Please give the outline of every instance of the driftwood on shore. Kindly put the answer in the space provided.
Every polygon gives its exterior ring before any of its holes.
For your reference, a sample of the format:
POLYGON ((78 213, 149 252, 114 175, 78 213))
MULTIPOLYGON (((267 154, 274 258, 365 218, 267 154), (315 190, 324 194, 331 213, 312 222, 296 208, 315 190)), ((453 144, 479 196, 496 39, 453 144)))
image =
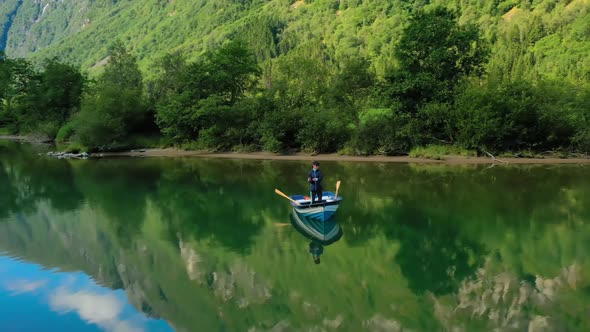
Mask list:
POLYGON ((502 160, 498 159, 495 157, 490 153, 484 150, 481 150, 485 153, 495 162, 508 163, 507 161, 502 160))

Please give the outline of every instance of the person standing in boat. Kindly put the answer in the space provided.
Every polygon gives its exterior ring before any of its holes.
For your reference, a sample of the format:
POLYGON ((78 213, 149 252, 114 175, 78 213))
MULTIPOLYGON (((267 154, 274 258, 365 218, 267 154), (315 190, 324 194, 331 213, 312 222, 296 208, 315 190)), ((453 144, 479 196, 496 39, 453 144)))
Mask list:
POLYGON ((312 166, 312 170, 308 174, 308 181, 310 184, 311 204, 314 204, 314 202, 321 202, 322 200, 323 189, 322 185, 323 175, 319 167, 320 163, 317 161, 313 161, 312 166))

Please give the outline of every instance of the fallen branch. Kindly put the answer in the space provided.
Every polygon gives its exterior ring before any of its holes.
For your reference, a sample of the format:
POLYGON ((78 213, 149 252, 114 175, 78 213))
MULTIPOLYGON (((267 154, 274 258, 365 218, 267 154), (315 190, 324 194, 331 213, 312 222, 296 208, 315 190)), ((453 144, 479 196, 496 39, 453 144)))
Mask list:
POLYGON ((508 161, 504 161, 496 158, 490 153, 484 150, 481 150, 485 153, 495 162, 509 163, 508 161))

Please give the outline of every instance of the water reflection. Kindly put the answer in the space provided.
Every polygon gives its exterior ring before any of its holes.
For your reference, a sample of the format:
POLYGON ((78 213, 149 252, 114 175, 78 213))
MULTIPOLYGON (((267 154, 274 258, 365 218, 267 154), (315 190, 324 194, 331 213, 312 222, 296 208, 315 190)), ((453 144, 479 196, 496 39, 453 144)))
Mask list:
POLYGON ((395 257, 395 261, 408 281, 408 286, 417 294, 428 292, 438 295, 442 295, 456 292, 461 281, 468 277, 472 276, 483 263, 483 258, 486 253, 484 247, 478 243, 462 235, 459 228, 453 223, 444 223, 438 218, 417 208, 409 206, 400 209, 397 215, 399 219, 395 229, 388 236, 400 242, 400 248, 395 257))
MULTIPOLYGON (((39 266, 0 255, 0 266, 2 270, 0 274, 0 299, 7 297, 20 305, 15 307, 3 307, 0 311, 0 329, 20 331, 59 330, 93 331, 97 329, 108 331, 144 331, 148 330, 169 331, 173 330, 165 321, 149 319, 138 313, 127 303, 125 293, 97 285, 94 281, 81 273, 65 273, 43 269, 39 266), (34 314, 36 319, 29 319, 34 314)), ((2 300, 0 304, 6 301, 2 300)))
POLYGON ((320 264, 320 257, 323 253, 323 246, 320 242, 316 240, 312 240, 309 245, 309 251, 312 255, 315 264, 320 264))
POLYGON ((338 241, 343 236, 343 231, 336 218, 332 218, 328 220, 319 220, 307 217, 303 214, 298 213, 296 209, 293 209, 290 218, 292 226, 303 236, 311 240, 309 244, 309 252, 312 256, 313 260, 316 264, 320 264, 321 260, 320 257, 324 251, 324 247, 338 241))
MULTIPOLYGON (((0 151, 0 187, 2 191, 0 198, 0 220, 7 217, 11 213, 27 213, 34 212, 36 202, 44 199, 49 200, 52 206, 60 211, 73 211, 79 208, 84 198, 82 193, 74 183, 74 172, 70 165, 65 165, 46 158, 40 158, 37 154, 45 150, 42 146, 34 148, 29 145, 21 144, 11 144, 0 151), (40 169, 44 175, 39 176, 40 169)), ((0 146, 7 143, 0 142, 0 146)))
POLYGON ((69 317, 102 329, 116 329, 128 320, 125 311, 150 322, 163 318, 178 330, 201 331, 322 330, 360 331, 365 330, 462 331, 524 329, 545 325, 557 330, 580 330, 589 324, 588 306, 590 302, 590 179, 587 169, 574 166, 502 167, 494 168, 336 163, 329 165, 334 178, 351 179, 342 193, 347 199, 332 222, 317 224, 293 214, 289 206, 271 191, 280 182, 288 193, 301 191, 298 175, 305 171, 308 163, 288 162, 185 159, 52 160, 41 157, 21 144, 0 149, 0 249, 28 266, 34 265, 45 272, 32 276, 13 262, 0 261, 0 331, 11 316, 12 322, 27 321, 26 315, 8 315, 4 308, 34 308, 29 302, 44 303, 28 313, 54 315, 47 327, 59 331, 69 317), (60 281, 70 278, 93 281, 89 287, 52 281, 55 275, 60 281), (276 226, 280 222, 297 230, 276 226), (314 258, 325 264, 313 265, 314 258), (26 305, 18 302, 30 297, 26 305), (328 278, 332 283, 317 282, 328 278))

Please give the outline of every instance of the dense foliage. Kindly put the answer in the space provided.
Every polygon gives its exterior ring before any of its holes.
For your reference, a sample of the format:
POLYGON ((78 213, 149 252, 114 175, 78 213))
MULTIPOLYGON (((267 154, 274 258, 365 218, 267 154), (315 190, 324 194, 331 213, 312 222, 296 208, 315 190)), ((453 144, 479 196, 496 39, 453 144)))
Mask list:
POLYGON ((0 126, 15 132, 41 132, 50 137, 77 142, 89 148, 113 149, 137 134, 163 135, 175 142, 201 148, 281 151, 340 152, 356 154, 407 154, 412 148, 433 144, 453 145, 482 151, 561 150, 590 153, 590 4, 586 1, 431 2, 373 1, 181 1, 162 3, 155 1, 136 2, 83 1, 75 5, 53 2, 43 6, 25 1, 7 1, 0 6, 0 23, 9 58, 2 57, 0 68, 0 126), (88 69, 95 81, 88 82, 81 73, 88 69), (56 55, 59 60, 38 61, 56 55), (28 56, 26 60, 9 56, 28 56), (16 38, 26 31, 26 38, 16 38))

